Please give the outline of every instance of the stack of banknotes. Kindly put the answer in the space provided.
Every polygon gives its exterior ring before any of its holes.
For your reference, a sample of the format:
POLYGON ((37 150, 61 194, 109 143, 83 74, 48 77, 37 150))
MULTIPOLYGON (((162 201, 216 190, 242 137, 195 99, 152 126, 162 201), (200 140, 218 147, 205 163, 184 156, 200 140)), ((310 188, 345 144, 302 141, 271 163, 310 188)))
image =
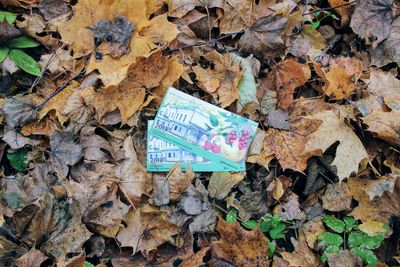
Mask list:
POLYGON ((169 87, 154 120, 148 122, 147 151, 147 170, 151 172, 163 172, 168 171, 178 161, 184 170, 189 165, 195 171, 203 172, 226 171, 244 171, 247 153, 257 128, 257 123, 179 91, 173 88, 169 87))

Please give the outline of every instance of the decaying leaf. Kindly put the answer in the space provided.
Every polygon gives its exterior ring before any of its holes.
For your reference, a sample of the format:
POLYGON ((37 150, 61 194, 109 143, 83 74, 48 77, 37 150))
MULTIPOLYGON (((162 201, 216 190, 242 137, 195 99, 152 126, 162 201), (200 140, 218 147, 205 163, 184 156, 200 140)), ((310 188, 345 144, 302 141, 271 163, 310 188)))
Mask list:
POLYGON ((400 52, 399 48, 400 40, 400 18, 397 17, 390 26, 390 31, 387 39, 377 46, 377 48, 371 51, 372 57, 372 64, 378 66, 376 67, 381 67, 389 63, 394 62, 400 65, 400 52))
POLYGON ((310 152, 319 150, 323 152, 337 141, 341 142, 337 147, 335 159, 332 163, 337 169, 337 175, 340 181, 350 176, 353 172, 357 173, 359 165, 363 163, 368 158, 368 154, 360 140, 350 127, 343 123, 337 115, 332 111, 324 111, 309 117, 314 119, 321 120, 322 122, 317 131, 308 136, 305 148, 305 152, 310 152), (333 131, 336 134, 332 134, 333 131))
POLYGON ((42 252, 41 251, 34 248, 32 248, 29 252, 25 254, 16 260, 18 266, 21 267, 31 267, 40 266, 42 262, 44 262, 47 258, 47 256, 42 252))
POLYGON ((393 110, 389 112, 375 111, 368 115, 363 119, 364 123, 368 125, 368 130, 372 132, 377 134, 378 137, 388 142, 396 145, 400 145, 400 119, 399 121, 400 114, 400 110, 393 110))
POLYGON ((244 230, 238 223, 233 223, 231 224, 219 218, 216 229, 219 233, 221 237, 220 240, 211 243, 211 253, 213 258, 220 259, 227 263, 232 263, 238 266, 268 266, 270 261, 268 257, 269 248, 267 244, 267 240, 259 228, 249 231, 244 230))
POLYGON ((234 186, 244 179, 244 174, 242 173, 217 172, 214 172, 211 177, 208 187, 208 190, 210 197, 220 200, 224 199, 229 193, 233 186, 234 186))
POLYGON ((323 266, 318 256, 315 255, 311 249, 309 249, 306 242, 304 233, 300 233, 299 240, 295 240, 294 238, 291 238, 292 243, 295 249, 293 253, 286 252, 282 252, 281 254, 283 258, 288 264, 287 266, 292 267, 308 267, 323 266))
POLYGON ((83 156, 82 151, 82 147, 76 143, 77 136, 70 132, 55 132, 50 138, 50 145, 51 147, 50 158, 56 172, 63 177, 66 177, 68 174, 68 165, 71 166, 77 163, 81 158, 83 156))
POLYGON ((300 210, 300 206, 299 204, 298 197, 296 194, 292 193, 289 197, 288 201, 285 203, 276 207, 279 217, 283 219, 284 220, 304 220, 306 217, 304 212, 300 210))
POLYGON ((177 200, 180 196, 188 187, 194 179, 195 175, 189 165, 188 168, 187 166, 186 172, 182 172, 181 168, 178 162, 171 169, 168 174, 167 177, 169 184, 169 199, 172 200, 177 200))
POLYGON ((295 89, 299 87, 304 85, 310 77, 311 73, 307 65, 301 64, 292 59, 288 59, 277 64, 274 68, 268 75, 266 79, 266 83, 268 88, 277 92, 278 106, 286 110, 293 101, 293 94, 295 89))
POLYGON ((173 235, 178 233, 178 227, 174 224, 168 221, 166 217, 166 214, 150 206, 146 206, 129 212, 127 216, 124 220, 127 224, 127 228, 122 228, 117 235, 117 239, 123 247, 132 247, 134 254, 139 251, 147 253, 155 249, 160 245, 164 243, 173 235))
POLYGON ((32 121, 36 119, 38 115, 35 109, 35 104, 32 100, 28 98, 23 98, 15 97, 13 98, 9 98, 5 100, 2 109, 4 117, 4 120, 7 125, 12 128, 16 128, 17 126, 21 126, 32 121))
POLYGON ((331 211, 336 212, 350 210, 352 201, 352 198, 348 187, 347 184, 343 183, 339 184, 340 183, 336 183, 334 184, 329 184, 327 185, 327 189, 324 194, 321 198, 323 204, 323 208, 328 210, 331 211))
POLYGON ((348 250, 344 250, 337 253, 328 253, 327 256, 329 266, 336 267, 362 267, 363 265, 362 261, 359 257, 348 250))

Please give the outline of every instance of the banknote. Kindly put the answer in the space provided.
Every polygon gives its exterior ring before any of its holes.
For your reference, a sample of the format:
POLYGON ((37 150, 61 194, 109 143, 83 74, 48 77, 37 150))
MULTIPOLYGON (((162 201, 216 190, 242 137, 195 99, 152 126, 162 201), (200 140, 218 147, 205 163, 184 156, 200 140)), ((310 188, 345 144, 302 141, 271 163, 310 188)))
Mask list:
POLYGON ((169 142, 194 154, 230 170, 231 171, 241 171, 245 170, 245 161, 248 149, 256 131, 258 123, 237 115, 184 93, 173 88, 169 87, 167 92, 161 104, 153 123, 149 130, 150 135, 169 142))
MULTIPOLYGON (((160 139, 148 133, 147 138, 147 171, 154 172, 165 172, 170 170, 173 165, 177 162, 179 162, 183 170, 185 170, 187 165, 189 164, 193 171, 203 172, 212 171, 230 171, 230 169, 219 164, 214 163, 201 156, 199 156, 191 152, 162 139, 160 139)), ((153 122, 152 120, 148 120, 148 129, 150 129, 153 122)))

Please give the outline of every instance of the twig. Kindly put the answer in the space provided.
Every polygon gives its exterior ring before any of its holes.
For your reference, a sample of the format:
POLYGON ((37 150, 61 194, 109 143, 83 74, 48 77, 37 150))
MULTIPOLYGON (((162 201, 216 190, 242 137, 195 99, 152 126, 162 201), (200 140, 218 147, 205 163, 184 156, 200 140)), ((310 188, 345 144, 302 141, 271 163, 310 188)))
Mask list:
POLYGON ((198 42, 194 44, 182 46, 182 47, 166 50, 163 51, 171 55, 173 52, 179 51, 183 49, 194 47, 198 47, 206 45, 211 44, 224 39, 235 35, 240 34, 246 32, 243 30, 241 31, 225 35, 224 36, 209 40, 210 41, 204 41, 198 42))
POLYGON ((331 10, 342 7, 348 6, 353 4, 359 0, 354 0, 352 1, 351 1, 347 3, 336 6, 323 8, 320 8, 316 10, 308 12, 302 14, 304 17, 304 15, 308 15, 321 11, 331 10))
POLYGON ((77 78, 82 75, 86 72, 86 69, 83 69, 82 71, 75 75, 67 81, 65 82, 59 87, 54 91, 35 108, 36 111, 40 111, 46 103, 68 86, 71 82, 77 78))

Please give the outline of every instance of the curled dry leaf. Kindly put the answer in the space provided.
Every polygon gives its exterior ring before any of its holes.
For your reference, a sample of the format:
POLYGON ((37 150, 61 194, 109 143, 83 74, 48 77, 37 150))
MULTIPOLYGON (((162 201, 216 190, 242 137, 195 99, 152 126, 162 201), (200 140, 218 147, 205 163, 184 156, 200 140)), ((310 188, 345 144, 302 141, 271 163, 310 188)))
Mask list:
POLYGON ((357 173, 358 171, 359 164, 364 164, 368 158, 368 154, 360 140, 350 127, 345 124, 332 110, 328 111, 324 111, 308 117, 308 118, 313 119, 321 120, 322 122, 317 131, 314 132, 308 136, 305 148, 305 152, 315 152, 319 150, 323 152, 336 142, 339 141, 340 143, 337 148, 335 158, 332 163, 337 169, 337 175, 340 181, 350 176, 353 172, 357 173), (332 132, 336 133, 333 136, 332 132))
POLYGON ((259 228, 249 231, 244 230, 238 223, 229 223, 219 218, 216 229, 220 235, 220 240, 211 243, 211 252, 212 258, 222 260, 227 263, 232 263, 238 266, 268 266, 270 262, 268 256, 269 248, 267 244, 267 239, 263 234, 259 228))
POLYGON ((292 253, 286 252, 281 252, 283 259, 288 263, 287 267, 322 267, 323 265, 320 260, 307 245, 306 239, 304 233, 300 232, 299 240, 295 240, 292 236, 291 241, 294 247, 294 251, 292 253))
POLYGON ((167 177, 169 184, 169 199, 175 201, 173 200, 177 200, 180 196, 188 187, 192 182, 195 176, 195 175, 189 165, 186 169, 186 172, 182 172, 181 167, 177 162, 171 169, 168 174, 167 177))

